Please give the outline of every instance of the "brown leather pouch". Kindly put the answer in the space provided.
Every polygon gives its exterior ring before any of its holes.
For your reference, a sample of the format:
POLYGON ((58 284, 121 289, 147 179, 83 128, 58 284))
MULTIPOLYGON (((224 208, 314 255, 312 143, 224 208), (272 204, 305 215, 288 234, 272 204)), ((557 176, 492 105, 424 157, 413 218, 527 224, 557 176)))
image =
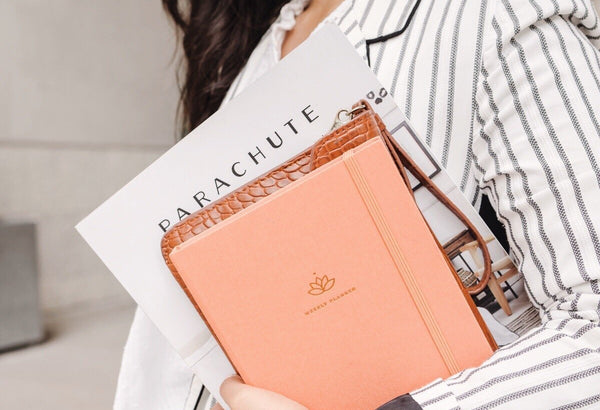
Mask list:
MULTIPOLYGON (((485 269, 478 283, 465 289, 465 293, 474 294, 479 293, 486 285, 491 273, 490 255, 486 243, 474 225, 448 198, 416 164, 391 136, 380 117, 376 114, 366 100, 360 100, 350 111, 342 110, 338 116, 344 113, 350 120, 339 126, 320 139, 310 148, 292 158, 277 168, 266 173, 218 200, 197 211, 172 227, 163 237, 161 244, 162 254, 169 268, 200 314, 202 314, 170 259, 170 253, 174 248, 243 209, 255 203, 324 164, 340 156, 346 151, 355 147, 372 138, 382 138, 389 150, 406 184, 410 187, 407 171, 412 175, 461 221, 478 243, 483 257, 485 269)), ((472 300, 467 296, 468 303, 475 309, 472 300)), ((455 273, 452 264, 446 255, 446 260, 455 273)), ((462 286, 456 274, 456 281, 462 286)), ((440 252, 445 253, 440 245, 440 252)))

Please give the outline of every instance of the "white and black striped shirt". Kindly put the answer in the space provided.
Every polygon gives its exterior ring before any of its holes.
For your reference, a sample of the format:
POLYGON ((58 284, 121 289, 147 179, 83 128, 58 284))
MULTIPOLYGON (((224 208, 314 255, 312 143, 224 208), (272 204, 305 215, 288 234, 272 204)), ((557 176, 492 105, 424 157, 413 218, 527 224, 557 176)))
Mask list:
MULTIPOLYGON (((600 408, 600 109, 600 25, 591 0, 404 0, 392 1, 346 0, 328 19, 338 24, 365 59, 368 51, 370 66, 473 204, 477 207, 483 193, 488 195, 507 231, 511 255, 524 275, 527 293, 540 312, 543 325, 501 349, 479 367, 467 369, 444 380, 437 380, 410 394, 425 409, 517 408, 522 409, 579 408, 600 408), (403 34, 379 42, 372 40, 396 32, 405 26, 414 9, 414 15, 403 34)), ((282 9, 282 16, 263 38, 226 96, 229 100, 277 62, 283 30, 293 27, 293 18, 308 0, 293 0, 282 9)), ((181 374, 172 377, 181 380, 181 374)))

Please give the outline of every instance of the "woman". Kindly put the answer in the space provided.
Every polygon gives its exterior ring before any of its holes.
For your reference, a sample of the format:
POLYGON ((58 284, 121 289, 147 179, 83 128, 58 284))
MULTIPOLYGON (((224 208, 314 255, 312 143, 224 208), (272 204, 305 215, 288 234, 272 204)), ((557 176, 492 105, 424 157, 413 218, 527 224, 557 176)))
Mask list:
MULTIPOLYGON (((579 408, 600 406, 600 239, 600 218, 595 212, 600 206, 600 23, 590 0, 471 0, 439 1, 309 0, 275 1, 190 1, 162 0, 182 33, 187 67, 182 99, 188 129, 202 122, 224 102, 230 100, 296 46, 323 20, 338 25, 360 53, 473 204, 478 207, 483 193, 488 195, 507 231, 511 253, 524 275, 528 296, 540 311, 542 325, 501 349, 479 367, 468 369, 444 380, 438 379, 389 404, 386 408, 579 408)), ((195 402, 198 390, 190 387, 191 375, 164 344, 149 350, 147 359, 135 349, 126 350, 116 403, 150 397, 161 402, 160 408, 183 408, 183 401, 195 402), (151 384, 153 373, 135 381, 143 387, 130 384, 136 373, 149 360, 164 357, 156 373, 176 386, 165 391, 162 382, 151 384)), ((298 409, 303 407, 279 395, 249 387, 234 378, 223 383, 222 394, 234 410, 262 408, 298 409)), ((138 313, 127 346, 141 345, 150 326, 144 316, 138 313)))

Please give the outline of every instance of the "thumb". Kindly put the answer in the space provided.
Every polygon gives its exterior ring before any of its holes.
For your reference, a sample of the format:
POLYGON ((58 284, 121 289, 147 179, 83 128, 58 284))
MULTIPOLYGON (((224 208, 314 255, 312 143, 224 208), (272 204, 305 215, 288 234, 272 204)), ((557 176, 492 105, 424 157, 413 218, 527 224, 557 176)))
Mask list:
POLYGON ((238 375, 227 378, 222 384, 220 390, 221 396, 231 408, 233 410, 264 410, 269 409, 292 410, 307 410, 305 407, 287 398, 280 394, 252 386, 243 383, 242 379, 238 375))

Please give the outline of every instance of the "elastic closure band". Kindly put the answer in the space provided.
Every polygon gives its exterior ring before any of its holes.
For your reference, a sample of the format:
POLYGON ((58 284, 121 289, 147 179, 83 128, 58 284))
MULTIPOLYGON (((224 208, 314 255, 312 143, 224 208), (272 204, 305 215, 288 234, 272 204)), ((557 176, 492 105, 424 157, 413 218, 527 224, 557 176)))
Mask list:
POLYGON ((413 273, 403 254, 381 209, 354 156, 353 149, 343 153, 343 160, 387 248, 411 296, 448 371, 452 374, 461 371, 450 348, 422 292, 417 283, 413 273))

